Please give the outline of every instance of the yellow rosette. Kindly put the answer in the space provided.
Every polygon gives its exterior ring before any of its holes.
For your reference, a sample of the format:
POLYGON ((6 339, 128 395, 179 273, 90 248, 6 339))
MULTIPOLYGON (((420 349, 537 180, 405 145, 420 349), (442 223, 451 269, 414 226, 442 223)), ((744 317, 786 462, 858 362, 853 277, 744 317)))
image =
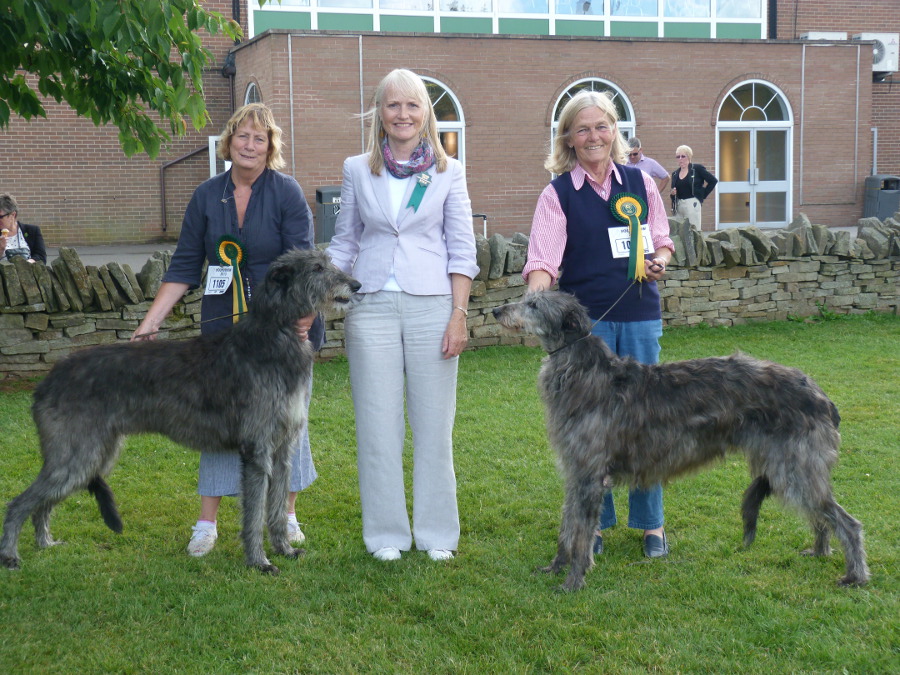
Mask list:
POLYGON ((647 279, 644 264, 645 254, 643 240, 641 233, 641 218, 647 211, 646 203, 639 197, 631 193, 620 193, 613 198, 610 205, 613 216, 620 221, 628 225, 630 238, 628 274, 628 278, 641 282, 647 279))
POLYGON ((232 289, 233 301, 233 322, 236 323, 247 310, 247 303, 244 291, 244 286, 240 272, 240 268, 244 261, 245 254, 242 243, 236 238, 227 235, 220 238, 217 244, 216 251, 217 259, 222 266, 230 266, 233 271, 232 289))

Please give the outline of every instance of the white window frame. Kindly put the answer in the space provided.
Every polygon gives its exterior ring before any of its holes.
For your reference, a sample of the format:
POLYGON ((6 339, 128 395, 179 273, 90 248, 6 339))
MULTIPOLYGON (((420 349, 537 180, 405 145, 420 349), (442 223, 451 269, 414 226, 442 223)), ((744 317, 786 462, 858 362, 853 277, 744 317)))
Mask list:
POLYGON ((255 102, 261 102, 263 101, 261 93, 259 88, 256 83, 251 81, 247 86, 244 96, 244 105, 255 102), (251 96, 251 92, 255 92, 256 96, 255 100, 250 100, 251 96))
POLYGON ((438 133, 451 132, 457 132, 457 158, 465 169, 465 119, 463 109, 458 98, 452 90, 443 82, 433 77, 420 75, 420 78, 424 81, 436 85, 442 89, 446 95, 450 97, 459 118, 457 121, 446 121, 436 120, 438 133))
POLYGON ((598 83, 616 92, 617 97, 621 97, 624 106, 630 118, 629 120, 619 120, 616 125, 626 140, 635 135, 636 122, 633 105, 625 93, 615 84, 603 78, 595 77, 589 77, 572 82, 556 100, 553 110, 553 116, 551 121, 550 142, 552 148, 558 126, 558 113, 570 97, 570 93, 577 86, 587 82, 598 83))
MULTIPOLYGON (((217 169, 217 146, 220 139, 219 134, 214 136, 208 136, 209 160, 209 165, 210 177, 213 177, 218 174, 217 169)), ((231 161, 225 161, 225 171, 231 168, 231 161)))

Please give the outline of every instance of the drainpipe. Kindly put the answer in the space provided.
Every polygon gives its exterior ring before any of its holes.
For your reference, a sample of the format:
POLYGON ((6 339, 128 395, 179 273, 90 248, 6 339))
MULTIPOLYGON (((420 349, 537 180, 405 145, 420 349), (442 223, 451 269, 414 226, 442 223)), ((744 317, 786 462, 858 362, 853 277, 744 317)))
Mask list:
POLYGON ((291 175, 297 178, 295 150, 295 126, 294 103, 293 68, 292 41, 293 35, 288 34, 287 41, 288 75, 289 80, 288 85, 289 118, 291 145, 291 175))
POLYGON ((873 152, 872 175, 876 175, 878 173, 877 166, 878 135, 878 127, 871 127, 870 130, 873 135, 872 139, 873 147, 873 152))
MULTIPOLYGON (((222 75, 230 79, 230 110, 232 114, 236 108, 235 101, 235 78, 236 70, 234 52, 229 52, 222 68, 222 75)), ((232 18, 240 27, 241 23, 241 0, 232 0, 232 18)), ((240 44, 240 39, 234 39, 234 45, 240 44)))
POLYGON ((777 0, 769 0, 768 5, 768 15, 767 19, 768 27, 768 39, 777 39, 777 20, 778 4, 777 0))

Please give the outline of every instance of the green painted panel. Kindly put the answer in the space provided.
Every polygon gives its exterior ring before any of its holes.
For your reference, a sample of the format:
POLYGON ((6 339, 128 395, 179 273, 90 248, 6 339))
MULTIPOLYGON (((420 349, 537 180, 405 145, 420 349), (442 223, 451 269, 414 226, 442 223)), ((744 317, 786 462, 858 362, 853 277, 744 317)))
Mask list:
POLYGON ((332 14, 319 12, 318 17, 318 29, 323 30, 357 30, 370 31, 374 30, 374 19, 372 15, 345 14, 332 14))
POLYGON ((652 22, 618 21, 610 21, 610 36, 615 37, 650 37, 654 38, 659 37, 658 32, 658 23, 652 22))
POLYGON ((441 33, 469 33, 492 34, 492 20, 489 18, 465 17, 441 17, 440 25, 441 27, 441 33))
POLYGON ((583 21, 559 20, 556 21, 556 35, 602 37, 604 36, 604 23, 601 21, 583 21))
POLYGON ((709 23, 664 23, 664 37, 669 38, 711 38, 711 27, 709 23))
POLYGON ((549 19, 528 19, 506 18, 500 18, 498 21, 498 34, 505 34, 532 35, 550 35, 549 23, 549 19))
POLYGON ((264 11, 258 10, 254 12, 254 30, 257 35, 269 29, 298 29, 303 30, 311 28, 311 14, 304 12, 298 12, 264 11))
POLYGON ((738 24, 718 23, 716 27, 716 33, 718 38, 731 39, 761 39, 762 27, 758 24, 738 24))
POLYGON ((388 32, 401 32, 434 33, 434 20, 432 17, 418 16, 405 16, 381 15, 381 30, 388 32))

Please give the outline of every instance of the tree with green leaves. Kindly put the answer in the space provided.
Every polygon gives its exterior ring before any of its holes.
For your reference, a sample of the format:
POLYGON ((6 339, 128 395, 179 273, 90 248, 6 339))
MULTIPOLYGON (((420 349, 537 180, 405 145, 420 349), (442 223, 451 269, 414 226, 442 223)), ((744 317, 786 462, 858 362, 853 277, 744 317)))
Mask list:
POLYGON ((115 124, 119 130, 119 140, 127 157, 143 151, 155 159, 163 142, 187 133, 186 115, 195 129, 201 129, 209 120, 203 96, 203 69, 214 57, 202 43, 200 33, 222 34, 236 40, 242 35, 239 24, 202 6, 200 0, 9 0, 0 7, 0 129, 8 126, 11 112, 27 119, 47 115, 41 98, 64 102, 96 125, 115 124))

